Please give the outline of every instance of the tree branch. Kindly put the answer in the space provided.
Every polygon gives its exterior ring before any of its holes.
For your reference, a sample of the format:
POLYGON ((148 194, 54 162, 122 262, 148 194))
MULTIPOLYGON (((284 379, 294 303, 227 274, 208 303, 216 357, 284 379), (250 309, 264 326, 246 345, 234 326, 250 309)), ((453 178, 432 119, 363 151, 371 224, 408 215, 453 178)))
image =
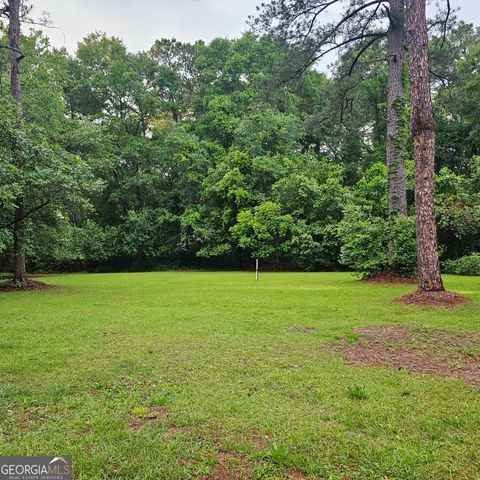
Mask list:
POLYGON ((0 224, 0 228, 6 228, 11 227, 16 224, 24 220, 29 216, 39 210, 40 210, 45 207, 50 203, 50 200, 48 200, 43 203, 34 207, 27 211, 19 218, 17 218, 10 222, 6 224, 0 224))
POLYGON ((319 15, 324 11, 330 6, 333 4, 337 3, 338 0, 332 0, 332 1, 324 5, 316 12, 311 21, 308 29, 306 34, 303 35, 304 39, 303 42, 305 42, 307 38, 308 38, 312 31, 315 23, 319 15))
POLYGON ((30 19, 24 19, 23 22, 31 25, 35 25, 40 26, 44 28, 53 29, 60 31, 63 36, 63 42, 65 46, 66 40, 66 35, 64 31, 59 27, 54 25, 51 25, 44 21, 43 23, 42 21, 38 22, 30 19))
POLYGON ((374 37, 378 40, 379 38, 386 37, 387 33, 384 32, 380 33, 370 33, 358 35, 350 38, 338 44, 333 45, 332 47, 328 49, 323 51, 318 55, 317 55, 310 60, 296 72, 294 78, 296 78, 304 72, 313 64, 321 58, 331 52, 337 49, 361 39, 374 37))
POLYGON ((19 60, 21 60, 26 57, 25 56, 21 50, 14 48, 8 45, 0 45, 0 48, 11 50, 21 55, 20 56, 18 59, 19 60))
MULTIPOLYGON (((302 16, 307 15, 311 13, 317 8, 319 7, 319 5, 313 5, 315 6, 300 11, 296 13, 286 26, 286 31, 302 16)), ((320 5, 320 9, 315 15, 315 17, 317 17, 319 12, 320 13, 330 6, 334 4, 339 2, 341 0, 330 0, 332 1, 325 3, 327 4, 320 5)))
POLYGON ((384 0, 374 0, 363 5, 359 7, 352 11, 346 13, 342 18, 324 37, 318 45, 322 45, 326 40, 334 35, 344 23, 362 11, 370 7, 371 6, 383 3, 384 0))
POLYGON ((382 5, 383 2, 380 2, 374 10, 368 19, 363 26, 362 29, 361 33, 364 34, 372 21, 374 20, 377 15, 379 9, 382 5))
POLYGON ((447 11, 445 19, 443 23, 443 28, 442 41, 440 47, 442 49, 446 40, 447 28, 448 21, 450 17, 451 11, 451 7, 450 0, 446 0, 447 4, 447 11))
POLYGON ((395 23, 394 20, 391 15, 390 9, 388 7, 384 6, 384 10, 389 20, 390 25, 393 29, 395 27, 395 23))
POLYGON ((379 40, 385 37, 385 34, 379 34, 378 36, 373 38, 362 47, 354 59, 354 60, 351 65, 349 71, 349 76, 351 76, 356 65, 361 57, 369 47, 379 40))

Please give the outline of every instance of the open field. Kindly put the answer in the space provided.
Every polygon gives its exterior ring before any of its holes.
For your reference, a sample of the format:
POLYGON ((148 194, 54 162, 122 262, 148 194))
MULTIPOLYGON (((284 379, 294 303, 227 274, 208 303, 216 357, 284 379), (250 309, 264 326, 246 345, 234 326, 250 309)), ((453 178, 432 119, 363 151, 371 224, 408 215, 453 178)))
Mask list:
POLYGON ((322 348, 324 343, 353 334, 354 329, 388 325, 421 325, 461 332, 480 332, 480 278, 446 276, 446 286, 477 301, 451 310, 436 310, 393 303, 392 299, 415 287, 365 284, 346 273, 266 273, 256 283, 252 273, 178 273, 159 273, 50 276, 43 280, 58 285, 59 289, 31 292, 0 293, 0 452, 4 455, 72 455, 76 479, 236 479, 246 478, 379 479, 480 479, 480 390, 461 381, 390 368, 368 368, 346 364, 340 355, 322 348))

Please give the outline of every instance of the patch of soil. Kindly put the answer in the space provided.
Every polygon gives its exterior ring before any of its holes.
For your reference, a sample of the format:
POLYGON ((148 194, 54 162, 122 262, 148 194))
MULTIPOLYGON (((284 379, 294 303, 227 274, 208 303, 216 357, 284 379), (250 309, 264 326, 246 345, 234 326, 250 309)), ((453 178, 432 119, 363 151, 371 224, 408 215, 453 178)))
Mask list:
POLYGON ((287 332, 290 333, 305 333, 310 334, 308 333, 313 333, 317 330, 315 328, 311 327, 300 327, 294 326, 296 327, 291 327, 287 329, 287 332))
POLYGON ((130 428, 135 431, 141 431, 145 426, 149 425, 153 425, 165 422, 168 417, 169 413, 168 408, 162 407, 150 407, 148 413, 132 420, 129 423, 130 428))
POLYGON ((440 308, 451 308, 466 303, 471 302, 472 300, 456 293, 447 291, 431 292, 425 292, 418 290, 417 291, 398 298, 395 301, 409 305, 415 305, 428 306, 440 308))
POLYGON ((236 453, 226 452, 219 452, 217 455, 217 464, 211 473, 207 476, 202 478, 205 480, 229 480, 254 479, 254 468, 252 463, 245 457, 236 453))
POLYGON ((291 480, 307 480, 307 476, 302 472, 297 470, 289 473, 288 479, 291 480))
POLYGON ((6 411, 7 414, 3 416, 7 423, 10 422, 16 425, 19 430, 26 432, 37 429, 38 424, 48 421, 55 421, 63 419, 67 414, 65 411, 48 408, 44 406, 31 407, 28 409, 21 407, 14 406, 6 411))
POLYGON ((388 326, 384 327, 355 330, 361 336, 353 342, 349 339, 343 339, 325 344, 325 348, 329 351, 342 354, 349 364, 371 367, 380 367, 387 366, 441 377, 461 379, 468 384, 480 387, 480 334, 471 332, 465 333, 458 333, 423 327, 388 326))
POLYGON ((51 285, 41 282, 33 280, 29 280, 25 285, 18 286, 10 280, 6 282, 0 283, 0 292, 12 292, 21 291, 44 290, 50 290, 58 287, 51 285))
POLYGON ((418 280, 411 278, 403 277, 389 270, 385 270, 378 275, 371 277, 365 278, 364 281, 365 283, 382 284, 416 284, 418 280))
POLYGON ((257 450, 261 451, 265 450, 270 447, 272 443, 272 439, 270 438, 269 434, 261 432, 261 431, 256 429, 254 430, 253 430, 251 435, 250 442, 256 449, 257 450))

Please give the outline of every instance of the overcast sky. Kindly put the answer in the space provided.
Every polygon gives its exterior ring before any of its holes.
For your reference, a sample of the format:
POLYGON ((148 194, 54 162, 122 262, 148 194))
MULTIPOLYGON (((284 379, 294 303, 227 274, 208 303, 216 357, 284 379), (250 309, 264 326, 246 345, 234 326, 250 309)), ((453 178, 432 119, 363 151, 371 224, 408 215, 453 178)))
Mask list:
MULTIPOLYGON (((96 30, 122 38, 131 51, 147 50, 157 38, 175 38, 182 41, 193 41, 200 39, 208 41, 216 37, 234 38, 239 36, 246 28, 247 16, 256 12, 255 7, 263 0, 33 0, 37 17, 43 11, 47 11, 51 17, 52 23, 60 28, 62 32, 51 29, 45 30, 55 46, 66 46, 69 51, 73 52, 78 42, 86 35, 96 30)), ((470 22, 480 25, 480 0, 451 0, 452 7, 461 7, 460 16, 470 22)))

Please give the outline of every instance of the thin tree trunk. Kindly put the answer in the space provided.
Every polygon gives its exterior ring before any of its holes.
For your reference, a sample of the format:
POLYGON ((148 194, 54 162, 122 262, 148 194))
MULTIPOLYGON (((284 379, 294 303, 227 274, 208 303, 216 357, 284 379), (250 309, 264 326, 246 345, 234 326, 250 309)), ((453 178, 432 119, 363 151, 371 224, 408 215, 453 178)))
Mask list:
POLYGON ((17 206, 15 212, 15 217, 14 230, 13 234, 14 238, 14 274, 13 279, 15 283, 22 284, 26 283, 28 279, 26 271, 25 255, 24 236, 25 227, 24 212, 23 199, 17 199, 17 206))
POLYGON ((415 196, 419 286, 422 291, 444 291, 440 268, 435 211, 435 173, 434 169, 435 153, 435 134, 436 122, 433 112, 430 87, 428 56, 428 37, 426 19, 426 0, 406 0, 410 70, 411 100, 411 124, 414 147, 415 173, 415 196))
POLYGON ((389 213, 392 217, 398 215, 407 216, 407 202, 405 168, 405 137, 404 132, 405 126, 404 122, 405 106, 404 75, 404 57, 405 23, 404 0, 390 0, 390 16, 391 20, 388 32, 388 61, 389 65, 388 78, 387 123, 387 160, 388 182, 388 203, 389 213))
MULTIPOLYGON (((11 76, 11 92, 13 100, 17 103, 20 121, 19 128, 22 128, 23 116, 23 102, 20 75, 20 63, 23 58, 20 48, 20 8, 21 0, 10 0, 8 5, 9 25, 9 42, 10 54, 11 76)), ((14 244, 14 274, 13 279, 15 283, 24 284, 27 280, 26 268, 25 261, 25 243, 24 239, 25 233, 24 206, 24 202, 23 198, 16 198, 16 205, 13 228, 14 244)), ((18 157, 16 162, 19 163, 18 157)))

